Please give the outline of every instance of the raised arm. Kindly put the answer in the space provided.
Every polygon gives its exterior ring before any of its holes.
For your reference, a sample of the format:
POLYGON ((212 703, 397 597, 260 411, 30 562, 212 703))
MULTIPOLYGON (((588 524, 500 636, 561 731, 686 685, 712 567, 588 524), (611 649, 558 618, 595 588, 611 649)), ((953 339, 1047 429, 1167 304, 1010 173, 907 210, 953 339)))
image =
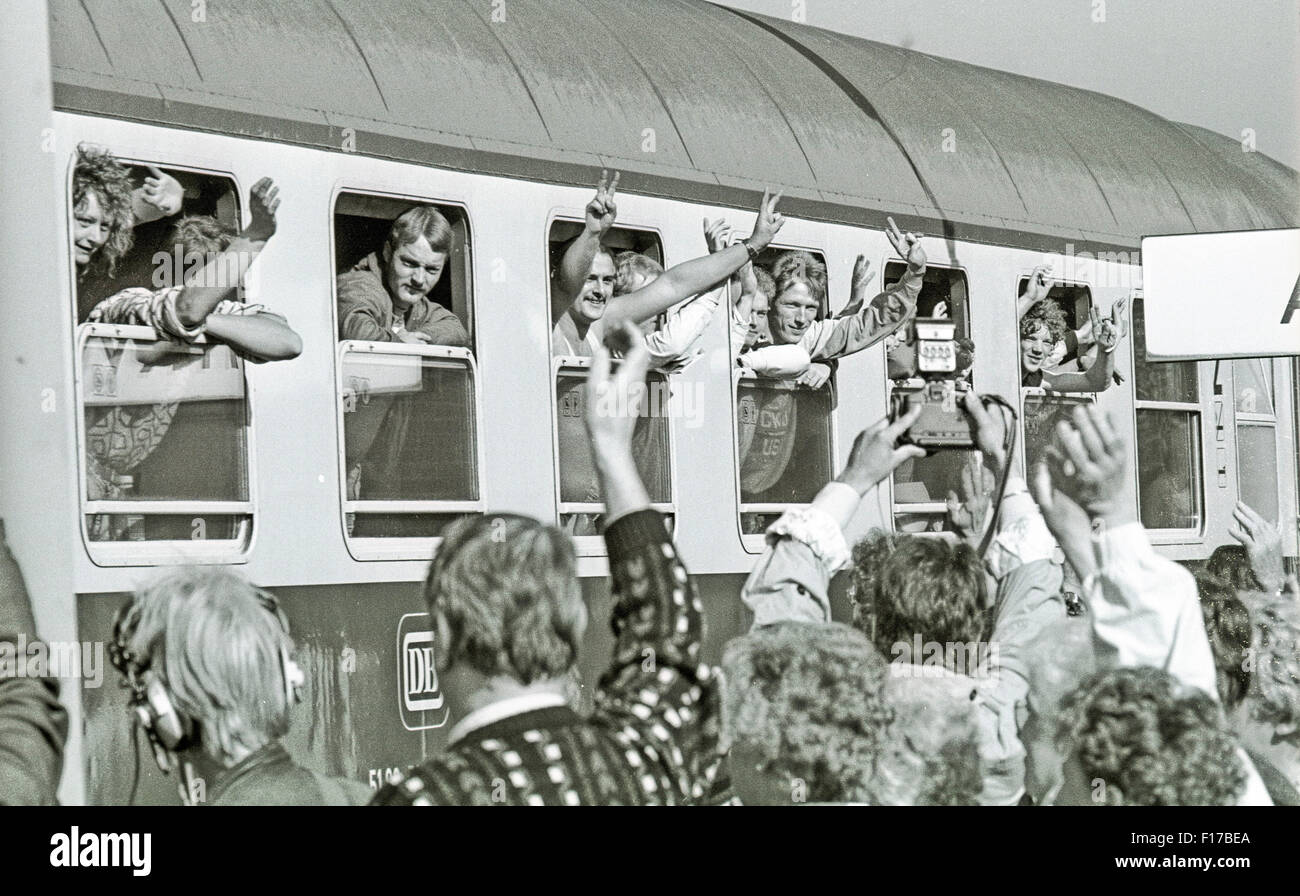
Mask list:
POLYGON ((790 620, 822 622, 830 621, 829 583, 832 576, 849 562, 850 554, 843 533, 865 495, 906 459, 924 456, 924 450, 912 445, 897 447, 899 437, 918 419, 923 408, 919 403, 897 421, 881 420, 857 436, 844 471, 820 490, 809 507, 789 510, 767 530, 767 549, 745 583, 741 598, 754 614, 754 627, 790 620))
POLYGON ((700 662, 704 612, 691 579, 669 535, 662 515, 653 510, 632 458, 631 440, 645 395, 644 382, 650 358, 635 327, 626 326, 622 338, 631 344, 618 370, 611 373, 610 353, 602 344, 593 355, 584 414, 607 511, 605 533, 614 603, 610 619, 616 641, 610 665, 599 681, 594 717, 623 732, 637 732, 628 745, 659 766, 674 783, 676 793, 663 795, 665 803, 686 802, 703 797, 718 771, 712 678, 709 668, 700 662))
POLYGON ((751 260, 751 256, 766 248, 784 223, 784 217, 775 210, 781 194, 771 197, 765 191, 752 235, 742 242, 717 252, 679 264, 667 270, 654 281, 641 289, 611 300, 604 317, 606 330, 615 329, 626 321, 637 323, 651 318, 690 296, 704 291, 725 280, 751 260))
POLYGON ((581 288, 594 260, 602 239, 615 222, 617 215, 616 190, 620 175, 616 170, 611 181, 607 171, 602 170, 595 197, 586 205, 584 230, 566 249, 559 268, 559 286, 566 303, 573 300, 581 288))
POLYGON ((1111 320, 1102 320, 1098 311, 1094 308, 1090 311, 1091 329, 1096 341, 1097 351, 1089 368, 1082 373, 1043 371, 1043 386, 1050 390, 1060 392, 1101 392, 1108 388, 1112 381, 1115 370, 1115 351, 1122 337, 1122 330, 1114 321, 1114 309, 1111 320))
POLYGON ((201 271, 181 291, 176 300, 176 317, 185 328, 195 328, 202 324, 222 301, 236 298, 238 288, 249 268, 276 230, 275 214, 279 206, 278 189, 270 178, 263 177, 250 190, 250 224, 241 235, 233 240, 225 251, 210 259, 201 271), (219 284, 215 286, 202 285, 210 283, 219 284))
POLYGON ((132 209, 135 225, 146 223, 176 214, 181 210, 184 192, 179 182, 154 166, 147 166, 150 174, 142 186, 132 192, 132 209))
MULTIPOLYGON (((802 340, 814 362, 836 358, 866 349, 896 330, 915 314, 917 301, 922 285, 927 259, 918 233, 903 233, 891 218, 887 219, 886 234, 899 255, 907 261, 907 269, 898 283, 878 295, 868 303, 863 302, 855 313, 831 320, 815 322, 806 332, 802 340)), ((869 282, 863 269, 860 274, 869 282)))
POLYGON ((1059 421, 1053 443, 1035 474, 1035 496, 1048 524, 1083 580, 1099 659, 1108 666, 1155 665, 1217 699, 1215 667, 1200 611, 1195 581, 1185 568, 1157 554, 1122 494, 1128 470, 1128 448, 1105 414, 1093 405, 1075 408, 1072 422, 1059 421))
POLYGON ((1019 296, 1017 303, 1017 322, 1035 305, 1047 298, 1053 285, 1050 265, 1040 265, 1032 271, 1025 293, 1019 296))

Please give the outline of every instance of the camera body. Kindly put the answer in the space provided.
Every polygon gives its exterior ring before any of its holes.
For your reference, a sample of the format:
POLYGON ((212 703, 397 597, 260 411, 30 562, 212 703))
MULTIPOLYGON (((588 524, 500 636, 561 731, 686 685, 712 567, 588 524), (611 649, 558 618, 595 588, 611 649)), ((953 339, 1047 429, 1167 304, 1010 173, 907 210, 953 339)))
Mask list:
POLYGON ((916 351, 916 371, 924 380, 922 384, 902 383, 895 385, 890 398, 889 419, 893 421, 906 414, 910 403, 921 401, 923 411, 900 441, 930 450, 949 449, 973 449, 975 444, 971 421, 961 404, 962 397, 970 386, 957 373, 956 323, 946 318, 917 318, 911 324, 916 351))

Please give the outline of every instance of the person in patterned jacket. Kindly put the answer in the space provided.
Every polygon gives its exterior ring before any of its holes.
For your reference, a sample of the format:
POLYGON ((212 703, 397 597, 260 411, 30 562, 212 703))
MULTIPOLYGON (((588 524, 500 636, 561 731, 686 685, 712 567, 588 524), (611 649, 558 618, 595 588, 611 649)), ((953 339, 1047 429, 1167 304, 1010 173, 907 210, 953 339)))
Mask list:
POLYGON ((430 570, 425 592, 434 624, 439 678, 456 723, 445 751, 379 791, 371 805, 482 805, 687 804, 701 799, 712 784, 717 764, 717 691, 711 670, 701 663, 702 608, 686 570, 637 473, 630 446, 650 354, 630 323, 623 331, 631 347, 615 373, 604 345, 593 356, 585 418, 606 504, 606 537, 615 603, 611 620, 616 639, 613 659, 598 683, 594 710, 586 719, 570 707, 578 652, 587 621, 570 540, 556 528, 522 516, 491 514, 455 524, 449 531, 430 570))

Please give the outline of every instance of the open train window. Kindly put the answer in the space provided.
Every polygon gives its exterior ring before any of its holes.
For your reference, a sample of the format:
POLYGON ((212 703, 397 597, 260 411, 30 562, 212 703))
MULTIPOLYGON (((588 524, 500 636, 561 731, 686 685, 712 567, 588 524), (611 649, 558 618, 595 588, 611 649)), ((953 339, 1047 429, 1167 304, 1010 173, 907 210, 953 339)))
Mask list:
POLYGON ((91 558, 100 566, 229 561, 243 552, 251 539, 254 507, 250 468, 251 416, 242 360, 225 345, 191 345, 159 340, 150 327, 83 324, 78 331, 78 414, 84 466, 82 497, 84 535, 91 558))
POLYGON ((481 514, 478 373, 470 339, 473 314, 469 218, 463 206, 417 199, 349 191, 338 194, 333 215, 335 291, 339 326, 337 395, 341 440, 340 489, 346 539, 350 553, 357 560, 425 558, 446 526, 465 515, 481 514), (387 251, 389 231, 406 227, 418 236, 387 251), (409 293, 410 314, 403 314, 390 298, 394 289, 409 293), (441 230, 449 248, 444 253, 421 235, 441 230), (406 280, 392 266, 397 257, 413 272, 406 280), (416 254, 406 258, 402 250, 414 243, 416 254))
MULTIPOLYGON (((146 179, 152 176, 152 163, 119 158, 118 163, 126 172, 129 185, 111 177, 90 176, 90 186, 76 203, 76 172, 69 198, 69 216, 76 287, 77 323, 87 322, 98 303, 129 287, 161 288, 190 273, 183 249, 178 251, 172 235, 176 222, 188 216, 210 216, 228 230, 239 231, 241 222, 237 187, 232 177, 167 165, 156 166, 175 190, 180 190, 180 210, 165 216, 138 198, 146 179), (110 225, 112 207, 138 206, 152 219, 138 223, 124 231, 110 225), (102 195, 109 190, 119 191, 117 196, 102 195)), ((88 163, 92 170, 110 165, 105 156, 88 163)))
MULTIPOLYGON (((790 507, 809 503, 820 487, 834 474, 833 411, 835 404, 835 376, 833 364, 831 375, 820 389, 812 389, 785 378, 758 375, 746 368, 736 370, 734 384, 738 511, 742 540, 749 551, 762 551, 765 529, 790 507)), ((825 255, 820 250, 778 245, 767 247, 756 260, 756 266, 774 277, 781 275, 781 258, 798 252, 812 257, 825 272, 825 255)), ((756 349, 761 350, 772 341, 768 315, 757 315, 761 336, 756 349)), ((817 321, 830 317, 829 299, 822 299, 814 317, 817 321)))
POLYGON ((1271 522, 1278 523, 1279 502, 1278 495, 1279 477, 1277 443, 1277 421, 1273 392, 1272 360, 1256 358, 1233 360, 1234 408, 1236 428, 1237 467, 1239 498, 1271 522))
MULTIPOLYGON (((603 507, 583 421, 586 380, 590 365, 590 343, 570 336, 564 338, 565 348, 553 356, 553 379, 555 386, 555 447, 558 515, 561 527, 575 537, 578 550, 583 555, 603 554, 603 540, 599 538, 603 507)), ((675 515, 675 495, 672 462, 672 440, 669 380, 664 374, 652 371, 647 379, 647 399, 633 435, 633 454, 654 506, 672 519, 675 515)), ((566 220, 553 220, 548 235, 551 322, 558 325, 573 300, 563 295, 559 287, 559 270, 565 252, 582 230, 582 222, 566 220)), ((616 257, 625 251, 644 255, 662 267, 665 262, 660 235, 654 230, 613 226, 601 242, 616 257)), ((642 330, 651 331, 654 321, 642 323, 642 330)))
MULTIPOLYGON (((961 495, 961 471, 971 452, 956 450, 940 450, 904 463, 892 474, 894 528, 908 532, 941 531, 946 524, 946 499, 950 491, 961 495)), ((968 389, 972 384, 975 348, 971 338, 969 296, 966 276, 963 271, 929 265, 926 270, 917 303, 917 317, 947 317, 955 324, 957 375, 968 389)), ((890 391, 897 387, 915 388, 924 382, 915 375, 915 347, 910 340, 910 328, 906 328, 886 341, 887 380, 890 391)), ((906 271, 906 263, 892 260, 885 267, 884 287, 889 288, 899 282, 906 271)))
POLYGON ((1148 362, 1146 358, 1144 308, 1139 298, 1133 306, 1135 410, 1140 519, 1145 528, 1157 530, 1199 530, 1203 519, 1201 420, 1199 382, 1196 361, 1148 362))

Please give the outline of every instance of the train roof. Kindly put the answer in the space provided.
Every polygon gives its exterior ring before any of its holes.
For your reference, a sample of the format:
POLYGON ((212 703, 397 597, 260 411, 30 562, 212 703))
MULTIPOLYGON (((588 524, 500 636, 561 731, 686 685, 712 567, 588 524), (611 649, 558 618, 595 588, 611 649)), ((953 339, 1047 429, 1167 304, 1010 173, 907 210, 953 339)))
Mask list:
POLYGON ((1135 248, 1142 235, 1298 226, 1300 183, 1296 172, 1219 134, 1173 122, 1117 98, 692 0, 584 0, 337 3, 330 0, 251 0, 205 3, 199 23, 189 0, 51 0, 55 106, 64 110, 339 149, 349 128, 359 153, 451 168, 563 183, 589 183, 597 167, 620 168, 626 190, 741 207, 767 184, 785 191, 790 214, 878 227, 886 214, 944 224, 954 238, 1047 248, 1062 241, 1135 248))

